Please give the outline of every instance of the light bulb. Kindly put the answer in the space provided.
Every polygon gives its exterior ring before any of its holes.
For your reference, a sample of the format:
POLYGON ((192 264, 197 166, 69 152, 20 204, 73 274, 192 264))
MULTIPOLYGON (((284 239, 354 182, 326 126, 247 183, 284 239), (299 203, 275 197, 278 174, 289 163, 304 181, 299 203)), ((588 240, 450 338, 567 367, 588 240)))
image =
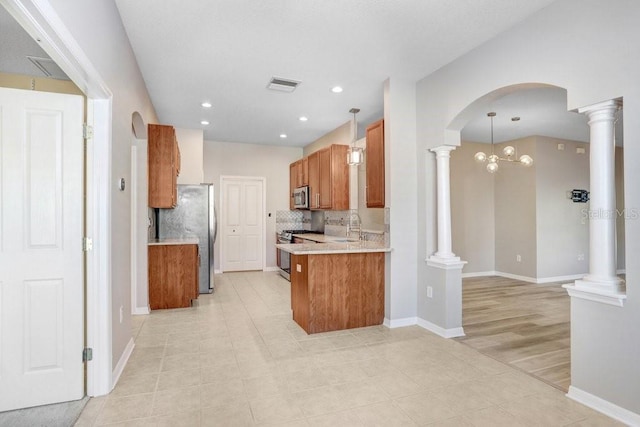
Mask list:
POLYGON ((477 162, 484 162, 486 159, 486 154, 483 152, 477 152, 474 157, 477 162))
POLYGON ((497 164, 499 157, 497 155, 493 154, 488 157, 488 159, 489 163, 493 163, 497 164))
POLYGON ((505 156, 510 157, 514 155, 515 153, 515 148, 511 146, 506 146, 505 148, 504 146, 503 152, 505 156))
POLYGON ((533 163, 533 159, 528 155, 522 155, 519 159, 520 163, 527 167, 531 166, 533 163))
POLYGON ((498 163, 492 162, 493 163, 488 163, 486 168, 489 173, 493 173, 497 172, 498 168, 499 168, 498 163))

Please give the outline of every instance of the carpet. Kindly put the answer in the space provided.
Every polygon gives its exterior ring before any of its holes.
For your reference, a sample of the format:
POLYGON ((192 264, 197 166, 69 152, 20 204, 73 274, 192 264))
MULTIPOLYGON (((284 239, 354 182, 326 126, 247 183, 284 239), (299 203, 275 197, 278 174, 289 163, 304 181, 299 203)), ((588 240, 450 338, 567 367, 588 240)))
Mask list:
POLYGON ((35 407, 4 412, 0 412, 0 427, 72 427, 76 422, 89 399, 86 395, 84 398, 79 400, 35 407))

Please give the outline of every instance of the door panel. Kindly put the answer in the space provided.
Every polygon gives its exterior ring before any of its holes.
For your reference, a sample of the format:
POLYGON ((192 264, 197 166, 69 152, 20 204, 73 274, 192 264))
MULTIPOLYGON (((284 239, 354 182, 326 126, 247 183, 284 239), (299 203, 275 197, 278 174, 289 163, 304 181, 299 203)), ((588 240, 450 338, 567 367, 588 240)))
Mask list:
POLYGON ((0 256, 3 260, 0 264, 0 411, 78 399, 84 396, 84 372, 82 360, 84 299, 82 238, 83 214, 83 144, 82 133, 83 99, 78 96, 0 88, 0 256))
POLYGON ((261 179, 242 178, 225 178, 222 183, 225 215, 223 227, 225 231, 222 259, 222 271, 236 271, 259 270, 263 269, 263 220, 264 216, 263 189, 263 183, 261 179))

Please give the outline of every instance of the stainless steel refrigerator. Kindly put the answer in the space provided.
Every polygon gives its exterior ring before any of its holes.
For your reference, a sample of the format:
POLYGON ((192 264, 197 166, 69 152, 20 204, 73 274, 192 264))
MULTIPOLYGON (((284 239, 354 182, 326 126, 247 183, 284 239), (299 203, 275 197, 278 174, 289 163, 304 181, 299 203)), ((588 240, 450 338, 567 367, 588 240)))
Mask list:
POLYGON ((201 294, 214 292, 214 244, 217 232, 217 221, 214 200, 214 186, 210 184, 202 184, 200 185, 178 185, 178 195, 177 206, 172 209, 158 209, 157 224, 158 238, 191 238, 195 237, 199 239, 199 254, 200 258, 199 275, 199 290, 201 294))

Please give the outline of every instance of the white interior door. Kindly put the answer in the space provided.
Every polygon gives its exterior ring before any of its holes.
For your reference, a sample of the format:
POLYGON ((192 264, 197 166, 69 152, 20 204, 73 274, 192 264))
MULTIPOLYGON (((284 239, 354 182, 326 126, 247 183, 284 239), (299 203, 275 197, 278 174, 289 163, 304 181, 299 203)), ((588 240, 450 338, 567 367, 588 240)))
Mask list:
POLYGON ((84 318, 82 233, 83 221, 83 141, 82 133, 83 99, 79 96, 0 88, 0 398, 0 411, 79 399, 84 396, 84 380, 82 359, 84 318))
POLYGON ((263 269, 263 222, 264 214, 263 191, 263 180, 259 178, 232 178, 222 177, 223 203, 222 227, 223 243, 221 257, 222 257, 222 271, 236 271, 259 270, 263 269))

